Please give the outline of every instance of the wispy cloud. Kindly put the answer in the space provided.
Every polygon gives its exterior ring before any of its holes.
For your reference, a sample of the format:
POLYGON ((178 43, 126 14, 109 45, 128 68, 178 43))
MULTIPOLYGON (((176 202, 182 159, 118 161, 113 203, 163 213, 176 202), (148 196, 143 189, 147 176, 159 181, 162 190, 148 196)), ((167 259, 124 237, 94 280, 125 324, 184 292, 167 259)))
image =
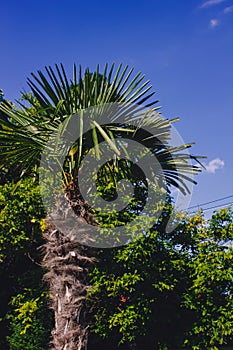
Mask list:
POLYGON ((224 161, 219 158, 216 158, 212 160, 207 164, 205 165, 206 171, 209 173, 214 173, 217 172, 215 171, 224 167, 224 161))
POLYGON ((220 25, 220 21, 217 19, 211 19, 209 24, 211 28, 214 28, 220 25))
POLYGON ((233 12, 233 5, 231 6, 227 6, 229 7, 224 8, 223 12, 226 14, 232 12, 233 12))
POLYGON ((204 2, 200 7, 201 8, 206 8, 222 3, 226 1, 227 0, 208 0, 204 2))

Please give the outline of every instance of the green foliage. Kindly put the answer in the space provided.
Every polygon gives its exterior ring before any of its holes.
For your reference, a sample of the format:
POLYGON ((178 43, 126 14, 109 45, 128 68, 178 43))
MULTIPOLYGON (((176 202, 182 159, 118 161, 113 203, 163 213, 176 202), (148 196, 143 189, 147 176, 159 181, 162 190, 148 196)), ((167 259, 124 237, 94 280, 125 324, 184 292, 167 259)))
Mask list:
POLYGON ((36 242, 41 241, 41 234, 40 225, 45 215, 40 196, 39 188, 31 178, 27 178, 17 183, 11 182, 4 185, 0 186, 0 234, 0 263, 11 260, 19 256, 19 254, 24 254, 34 246, 36 242))
POLYGON ((37 249, 43 242, 41 231, 43 229, 45 213, 41 202, 39 188, 33 178, 25 178, 16 183, 10 182, 0 186, 0 267, 0 277, 1 281, 0 296, 1 301, 0 308, 1 327, 0 348, 3 349, 7 348, 20 350, 24 349, 33 350, 46 349, 51 328, 51 316, 47 308, 44 287, 42 284, 42 279, 43 271, 39 264, 41 257, 37 249))
POLYGON ((189 337, 184 343, 192 344, 194 349, 201 349, 206 348, 215 350, 220 345, 224 345, 233 340, 233 301, 232 297, 233 289, 233 216, 230 210, 223 209, 213 215, 209 222, 208 226, 203 224, 199 228, 199 234, 195 237, 197 252, 189 264, 192 272, 191 275, 192 283, 185 297, 184 305, 188 308, 195 311, 196 319, 189 337))
MULTIPOLYGON (((94 313, 95 321, 92 331, 103 337, 110 337, 113 341, 117 339, 119 344, 125 344, 142 341, 142 339, 153 339, 153 344, 173 341, 173 345, 179 345, 180 333, 185 326, 182 320, 184 312, 179 305, 179 294, 184 291, 187 286, 187 281, 185 277, 187 273, 187 253, 179 254, 172 246, 172 235, 170 240, 160 232, 159 224, 156 230, 151 231, 148 235, 141 235, 134 241, 123 247, 110 251, 100 253, 101 261, 92 274, 93 290, 88 294, 92 304, 97 303, 94 313), (169 327, 169 335, 163 331, 169 327)), ((186 325, 188 325, 189 311, 186 316, 186 325)))
POLYGON ((30 288, 28 289, 24 289, 21 294, 19 294, 11 299, 11 310, 8 312, 7 317, 10 321, 10 328, 11 334, 7 337, 9 344, 10 350, 19 350, 23 349, 28 350, 42 350, 47 349, 50 332, 50 327, 48 327, 48 319, 50 315, 48 314, 46 298, 46 294, 43 292, 38 295, 38 289, 36 292, 30 288))
MULTIPOLYGON (((170 234, 164 234, 164 223, 171 207, 168 203, 162 217, 151 232, 146 235, 139 235, 136 240, 123 247, 99 251, 99 261, 92 272, 91 279, 92 287, 88 297, 92 307, 93 322, 92 334, 105 339, 106 345, 109 340, 113 348, 120 344, 122 350, 135 344, 146 349, 153 349, 153 343, 159 348, 168 348, 186 346, 195 349, 218 349, 223 344, 232 345, 233 341, 232 267, 232 248, 233 228, 232 211, 224 209, 216 212, 207 223, 200 213, 193 217, 178 218, 182 223, 170 234)), ((8 270, 12 276, 10 309, 7 313, 9 328, 8 342, 11 350, 37 350, 47 348, 51 326, 51 318, 48 313, 45 293, 40 281, 42 272, 39 267, 35 267, 27 257, 27 252, 36 258, 35 249, 41 242, 41 228, 44 214, 37 185, 29 178, 16 183, 7 184, 0 187, 1 199, 1 271, 8 270), (15 265, 16 260, 21 263, 15 265)))
POLYGON ((63 66, 45 67, 45 72, 40 71, 36 74, 32 73, 32 79, 28 79, 28 84, 32 93, 23 95, 17 106, 10 105, 4 101, 0 106, 0 110, 7 118, 0 118, 0 143, 1 155, 0 166, 7 164, 8 169, 13 167, 24 173, 38 167, 42 155, 46 150, 50 159, 59 164, 59 157, 64 154, 67 158, 63 168, 66 173, 64 177, 66 186, 70 179, 74 179, 78 174, 82 159, 88 149, 95 147, 96 159, 100 156, 100 145, 102 140, 106 141, 112 151, 120 158, 128 152, 123 144, 116 146, 115 138, 120 139, 119 135, 129 137, 138 141, 146 140, 147 147, 153 151, 162 167, 168 186, 175 186, 185 193, 187 189, 184 183, 183 179, 194 182, 190 176, 201 171, 199 166, 191 164, 190 158, 198 162, 199 157, 189 155, 184 151, 191 147, 191 143, 185 144, 175 147, 170 147, 168 143, 171 131, 171 121, 160 117, 159 107, 154 107, 158 101, 149 101, 154 94, 149 81, 144 81, 144 75, 140 73, 133 75, 133 70, 121 64, 117 67, 106 64, 102 75, 98 65, 92 74, 87 67, 82 73, 81 66, 78 73, 75 64, 73 67, 73 76, 71 80, 67 75, 63 66), (117 103, 125 106, 114 112, 108 110, 109 103, 117 103), (72 146, 64 140, 67 130, 76 140, 72 146), (77 135, 72 134, 74 115, 76 113, 75 128, 77 135), (98 105, 91 115, 85 109, 98 105), (102 119, 111 112, 104 126, 102 119), (150 128, 151 133, 143 130, 144 126, 150 128), (120 119, 120 115, 124 115, 124 125, 120 119), (159 138, 159 147, 155 137, 159 138))
MULTIPOLYGON (((94 338, 97 345, 101 338, 114 349, 119 345, 121 349, 127 349, 131 346, 152 350, 156 346, 161 349, 168 349, 186 347, 194 349, 218 349, 224 344, 232 346, 233 342, 233 304, 232 295, 233 285, 232 256, 233 220, 231 210, 223 209, 215 213, 207 223, 200 213, 192 217, 179 217, 180 225, 170 234, 164 233, 164 227, 168 213, 173 209, 168 202, 162 216, 152 231, 145 235, 138 235, 136 240, 123 247, 99 251, 99 261, 92 272, 91 281, 93 287, 89 292, 88 298, 93 318, 91 342, 94 338)), ((29 259, 28 254, 38 262, 40 258, 35 248, 42 243, 41 232, 44 214, 37 185, 32 179, 28 178, 17 183, 9 183, 0 187, 1 203, 1 243, 0 247, 1 257, 0 271, 5 290, 1 290, 2 309, 1 316, 8 324, 9 330, 7 339, 10 350, 38 350, 47 348, 52 324, 46 301, 46 294, 41 283, 42 270, 29 259)), ((131 226, 134 231, 140 228, 131 226)))
MULTIPOLYGON (((119 345, 126 348, 137 346, 147 350, 180 348, 184 345, 196 349, 216 349, 223 344, 233 345, 232 322, 233 307, 232 302, 232 212, 225 210, 216 213, 207 224, 199 214, 192 218, 185 218, 172 234, 166 234, 164 228, 172 207, 168 205, 159 221, 148 234, 143 234, 143 227, 131 227, 136 232, 141 232, 134 241, 121 248, 98 251, 99 261, 91 275, 92 288, 88 296, 94 320, 92 327, 92 332, 110 341, 110 349, 119 345)), ((94 73, 90 73, 88 69, 77 73, 74 65, 72 81, 68 78, 62 65, 53 69, 47 66, 45 74, 40 71, 28 81, 32 94, 25 94, 17 107, 5 101, 1 104, 0 132, 1 166, 4 173, 3 183, 12 178, 12 170, 18 169, 17 177, 23 172, 33 172, 39 164, 41 154, 47 146, 49 137, 56 131, 57 140, 61 140, 65 129, 61 124, 64 120, 68 123, 74 113, 91 106, 113 102, 123 102, 128 109, 131 103, 147 103, 147 108, 155 104, 149 102, 151 95, 149 82, 143 82, 144 76, 139 73, 133 78, 131 70, 120 65, 114 74, 114 66, 105 66, 103 75, 99 74, 99 65, 94 73)), ((47 348, 48 337, 50 326, 47 319, 47 307, 41 279, 41 269, 31 262, 40 258, 35 250, 41 242, 41 230, 44 214, 37 185, 31 178, 16 183, 9 183, 0 187, 0 220, 1 224, 0 239, 0 271, 5 290, 0 293, 6 307, 11 298, 7 319, 9 323, 10 333, 7 338, 11 350, 19 349, 37 350, 47 348)), ((169 120, 161 120, 156 113, 148 118, 144 115, 137 126, 149 125, 152 129, 165 137, 164 147, 161 152, 156 143, 151 147, 163 166, 168 186, 182 187, 183 181, 178 184, 177 172, 183 175, 182 179, 187 179, 186 175, 200 171, 198 166, 188 166, 189 157, 182 152, 192 144, 167 149, 166 143, 170 128, 169 120)), ((100 154, 99 141, 105 139, 118 156, 119 152, 114 143, 113 130, 107 126, 103 127, 96 120, 92 120, 89 126, 92 131, 91 142, 85 145, 85 138, 81 132, 77 143, 68 150, 67 180, 73 173, 87 149, 95 145, 97 159, 100 154)), ((80 132, 83 126, 82 113, 78 121, 80 132)), ((5 315, 5 309, 0 313, 5 315)), ((128 131, 121 129, 123 133, 128 131)))
POLYGON ((233 303, 232 296, 233 278, 232 257, 233 219, 232 212, 226 208, 215 213, 211 219, 206 221, 200 213, 193 217, 181 217, 181 224, 170 234, 165 234, 162 228, 166 214, 158 225, 147 235, 142 235, 124 247, 100 252, 100 261, 91 274, 93 287, 89 293, 89 300, 91 304, 95 320, 92 326, 92 332, 107 340, 117 348, 117 343, 127 350, 130 345, 145 349, 164 348, 171 349, 186 346, 193 349, 218 349, 222 344, 233 345, 233 303))

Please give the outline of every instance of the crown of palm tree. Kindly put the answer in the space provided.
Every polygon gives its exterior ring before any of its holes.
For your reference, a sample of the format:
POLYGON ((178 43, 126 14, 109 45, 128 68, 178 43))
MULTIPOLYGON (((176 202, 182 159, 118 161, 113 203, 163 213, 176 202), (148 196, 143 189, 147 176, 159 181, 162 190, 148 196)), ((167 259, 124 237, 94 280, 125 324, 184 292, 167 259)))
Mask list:
MULTIPOLYGON (((184 192, 188 190, 184 180, 193 181, 190 176, 200 171, 200 166, 190 164, 190 159, 197 161, 199 157, 189 156, 185 150, 193 145, 188 143, 177 147, 168 146, 167 141, 170 135, 171 123, 172 122, 160 117, 159 107, 155 107, 156 101, 149 102, 153 94, 149 81, 144 81, 144 76, 140 72, 133 76, 133 69, 120 65, 116 69, 113 63, 109 68, 107 63, 101 75, 99 71, 99 65, 92 74, 87 68, 82 74, 81 66, 78 72, 75 64, 73 68, 73 77, 69 80, 63 66, 45 67, 45 74, 40 71, 36 75, 32 73, 32 78, 27 80, 29 86, 32 91, 28 94, 23 94, 21 99, 17 102, 17 106, 3 102, 0 106, 0 110, 9 117, 0 119, 0 134, 1 166, 19 168, 23 173, 39 165, 41 155, 48 145, 48 141, 55 132, 61 136, 73 115, 92 106, 99 106, 117 102, 123 107, 126 125, 119 124, 102 126, 97 120, 92 120, 91 145, 95 146, 97 157, 99 150, 98 146, 100 138, 108 142, 113 151, 119 155, 119 151, 114 142, 114 137, 120 133, 127 134, 140 130, 148 126, 155 133, 150 135, 146 134, 146 138, 151 138, 158 141, 157 135, 162 142, 151 142, 150 147, 157 157, 163 169, 168 186, 172 185, 179 188, 184 192), (132 115, 137 115, 136 127, 130 130, 126 127, 135 119, 132 115), (151 109, 149 114, 139 112, 146 109, 151 109)), ((69 156, 73 159, 75 152, 81 159, 85 151, 83 144, 83 135, 77 135, 78 141, 71 149, 69 156)), ((83 120, 79 117, 80 129, 83 120)))

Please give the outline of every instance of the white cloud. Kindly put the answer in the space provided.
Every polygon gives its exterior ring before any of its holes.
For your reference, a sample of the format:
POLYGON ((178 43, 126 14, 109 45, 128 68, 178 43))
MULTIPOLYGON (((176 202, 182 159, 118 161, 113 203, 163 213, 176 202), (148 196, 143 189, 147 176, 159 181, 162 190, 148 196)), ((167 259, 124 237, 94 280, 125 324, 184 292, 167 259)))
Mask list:
POLYGON ((227 0, 208 0, 204 2, 200 7, 201 8, 206 8, 222 3, 226 1, 227 0))
POLYGON ((223 168, 224 164, 224 161, 219 158, 216 158, 212 160, 207 164, 205 165, 206 171, 209 173, 215 173, 216 171, 217 170, 223 168))
POLYGON ((231 6, 226 7, 223 11, 225 14, 232 12, 233 12, 233 5, 231 6))
POLYGON ((210 22, 210 27, 213 28, 214 28, 220 25, 220 21, 217 19, 211 19, 210 22))

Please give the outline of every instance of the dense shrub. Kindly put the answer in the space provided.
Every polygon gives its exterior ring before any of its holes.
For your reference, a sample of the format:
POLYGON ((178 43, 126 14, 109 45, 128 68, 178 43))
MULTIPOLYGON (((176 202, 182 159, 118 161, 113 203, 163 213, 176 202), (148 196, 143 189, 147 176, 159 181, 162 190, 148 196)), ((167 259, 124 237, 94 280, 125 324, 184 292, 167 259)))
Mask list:
POLYGON ((43 242, 42 236, 41 232, 43 228, 43 221, 45 214, 41 201, 39 188, 33 178, 27 178, 18 182, 9 182, 0 186, 0 267, 1 286, 0 290, 1 304, 0 308, 1 328, 0 349, 8 349, 29 350, 33 349, 38 350, 47 348, 44 344, 49 341, 49 335, 51 327, 51 315, 48 310, 45 294, 45 287, 42 282, 43 271, 40 265, 41 256, 37 249, 43 242))
MULTIPOLYGON (((232 263, 233 251, 233 219, 232 212, 227 209, 223 209, 213 215, 211 219, 206 222, 200 213, 192 217, 184 217, 178 227, 171 234, 167 235, 158 227, 147 235, 143 235, 133 242, 124 247, 100 252, 100 262, 95 268, 92 274, 92 281, 93 287, 89 294, 94 320, 91 333, 97 334, 114 348, 120 345, 120 349, 132 348, 150 350, 167 348, 172 349, 184 346, 194 349, 201 349, 215 350, 224 344, 233 345, 233 267, 232 263)), ((93 334, 92 339, 93 343, 98 342, 97 338, 93 334)))

